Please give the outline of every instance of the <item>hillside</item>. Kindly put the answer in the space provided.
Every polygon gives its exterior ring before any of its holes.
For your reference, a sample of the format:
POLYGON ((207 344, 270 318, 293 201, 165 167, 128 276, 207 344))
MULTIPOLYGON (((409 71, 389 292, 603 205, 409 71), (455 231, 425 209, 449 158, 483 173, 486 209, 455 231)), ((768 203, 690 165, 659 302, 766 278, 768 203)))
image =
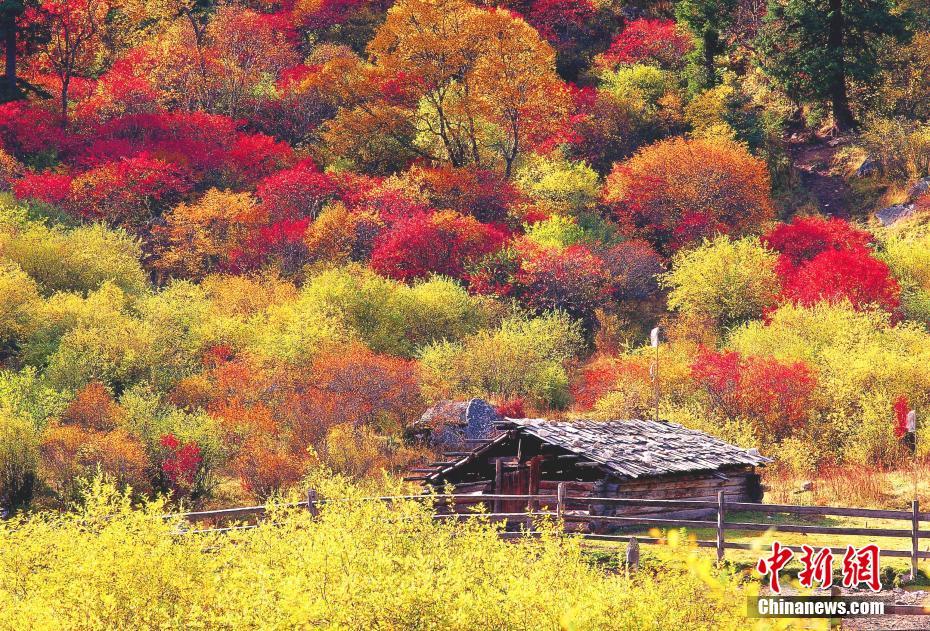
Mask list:
MULTIPOLYGON (((100 470, 140 499, 168 492, 177 500, 211 506, 266 499, 321 469, 360 479, 404 471, 432 457, 404 432, 435 401, 482 396, 513 416, 628 418, 655 415, 649 331, 661 327, 659 415, 775 457, 768 483, 782 492, 819 470, 905 469, 927 453, 922 411, 930 404, 930 233, 926 228, 930 155, 930 14, 922 2, 842 0, 843 21, 815 0, 562 1, 370 0, 29 0, 0 6, 9 46, 0 117, 0 460, 0 504, 7 510, 69 506, 82 479, 100 470), (906 217, 886 226, 872 215, 897 203, 906 217), (916 441, 903 425, 910 409, 918 410, 916 441)), ((900 490, 889 487, 867 501, 899 503, 900 490)))

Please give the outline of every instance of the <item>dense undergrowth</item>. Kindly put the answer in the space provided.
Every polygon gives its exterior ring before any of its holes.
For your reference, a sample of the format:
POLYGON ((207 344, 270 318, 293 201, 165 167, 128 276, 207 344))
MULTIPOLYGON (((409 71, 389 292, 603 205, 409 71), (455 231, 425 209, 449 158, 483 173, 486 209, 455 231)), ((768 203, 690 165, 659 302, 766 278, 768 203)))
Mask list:
POLYGON ((303 509, 273 508, 260 528, 222 533, 185 533, 181 523, 160 517, 166 506, 158 501, 137 510, 113 487, 99 481, 86 487, 83 504, 72 514, 46 513, 0 523, 0 627, 8 629, 192 629, 282 629, 305 628, 350 629, 672 629, 707 630, 756 628, 744 618, 747 589, 738 575, 717 569, 685 546, 667 549, 631 578, 588 560, 577 540, 559 535, 542 523, 543 537, 507 542, 498 537, 497 528, 481 520, 436 522, 422 503, 402 502, 391 505, 347 499, 361 497, 360 491, 337 481, 321 485, 328 493, 348 500, 327 504, 316 518, 303 509))

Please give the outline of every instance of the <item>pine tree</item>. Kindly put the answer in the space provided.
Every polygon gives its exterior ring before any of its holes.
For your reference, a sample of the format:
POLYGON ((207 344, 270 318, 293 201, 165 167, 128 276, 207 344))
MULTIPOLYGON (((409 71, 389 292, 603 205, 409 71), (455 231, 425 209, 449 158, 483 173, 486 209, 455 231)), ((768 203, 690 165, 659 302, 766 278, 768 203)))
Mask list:
POLYGON ((902 23, 893 13, 891 0, 771 0, 757 43, 762 68, 790 97, 800 102, 816 102, 829 101, 835 127, 841 131, 855 127, 855 120, 849 104, 848 87, 851 81, 867 82, 879 70, 875 59, 877 44, 882 36, 902 37, 904 31, 902 23))

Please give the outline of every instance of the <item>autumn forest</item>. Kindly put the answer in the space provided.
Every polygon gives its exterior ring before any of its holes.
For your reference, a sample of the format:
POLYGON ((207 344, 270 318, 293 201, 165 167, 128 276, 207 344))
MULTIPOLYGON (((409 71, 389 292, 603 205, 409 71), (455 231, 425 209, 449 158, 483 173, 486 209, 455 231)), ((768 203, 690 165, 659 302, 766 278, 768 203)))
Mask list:
MULTIPOLYGON (((87 485, 106 485, 127 515, 151 501, 211 508, 262 502, 300 488, 309 475, 349 485, 397 485, 404 472, 435 456, 408 431, 430 405, 442 400, 487 399, 505 416, 607 419, 652 418, 656 415, 774 457, 765 482, 773 497, 796 501, 795 484, 814 479, 814 501, 841 501, 817 479, 861 480, 864 472, 883 472, 854 502, 901 508, 896 477, 930 453, 930 185, 930 9, 919 0, 2 0, 0 10, 6 65, 0 84, 0 506, 6 516, 90 506, 87 485), (661 329, 658 403, 649 334, 661 329), (907 432, 908 411, 917 412, 917 434, 907 432)), ((553 551, 542 573, 588 572, 553 551)), ((366 627, 406 628, 410 620, 396 612, 366 627)), ((19 595, 0 578, 0 609, 19 595)), ((667 585, 654 598, 687 598, 667 585)), ((63 621, 36 609, 26 620, 63 621)), ((485 628, 513 628, 504 617, 485 628)), ((450 617, 444 628, 469 628, 450 617)))

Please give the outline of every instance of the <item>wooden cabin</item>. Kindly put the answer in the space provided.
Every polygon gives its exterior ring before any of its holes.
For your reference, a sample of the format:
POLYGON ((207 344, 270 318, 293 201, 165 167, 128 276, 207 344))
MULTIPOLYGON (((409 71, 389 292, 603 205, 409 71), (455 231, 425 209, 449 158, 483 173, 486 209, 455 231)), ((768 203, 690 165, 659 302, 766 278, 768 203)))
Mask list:
MULTIPOLYGON (((757 502, 762 500, 762 489, 756 468, 771 461, 753 449, 747 450, 725 442, 708 434, 670 423, 643 420, 552 422, 541 419, 504 419, 495 425, 503 433, 466 452, 459 452, 446 462, 435 463, 433 469, 420 469, 424 474, 420 479, 425 485, 444 488, 451 484, 457 493, 480 494, 538 494, 555 496, 560 482, 566 482, 568 496, 658 499, 680 499, 716 501, 718 491, 724 491, 726 501, 757 502)), ((693 511, 651 507, 636 507, 577 502, 590 515, 660 515, 687 518, 704 516, 707 510, 693 511)), ((505 513, 525 511, 526 502, 505 501, 494 508, 505 513)))

